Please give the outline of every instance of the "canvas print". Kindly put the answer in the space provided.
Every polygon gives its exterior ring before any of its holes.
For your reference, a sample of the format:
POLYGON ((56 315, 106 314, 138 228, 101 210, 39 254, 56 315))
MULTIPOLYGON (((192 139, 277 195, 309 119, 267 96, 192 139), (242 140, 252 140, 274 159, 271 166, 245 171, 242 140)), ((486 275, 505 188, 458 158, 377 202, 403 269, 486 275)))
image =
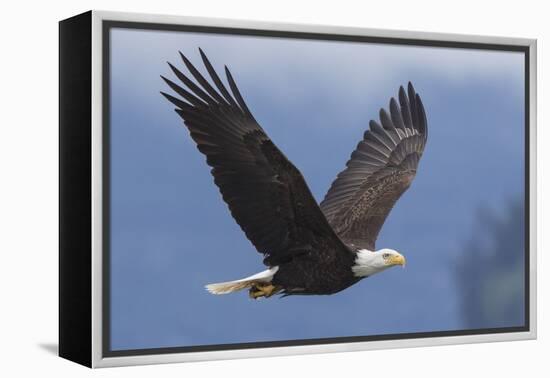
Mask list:
POLYGON ((520 330, 526 325, 526 194, 525 53, 502 48, 458 47, 334 38, 241 34, 237 32, 141 29, 136 27, 112 27, 108 36, 108 133, 109 143, 108 274, 107 349, 113 352, 175 351, 299 342, 327 342, 463 334, 520 330))

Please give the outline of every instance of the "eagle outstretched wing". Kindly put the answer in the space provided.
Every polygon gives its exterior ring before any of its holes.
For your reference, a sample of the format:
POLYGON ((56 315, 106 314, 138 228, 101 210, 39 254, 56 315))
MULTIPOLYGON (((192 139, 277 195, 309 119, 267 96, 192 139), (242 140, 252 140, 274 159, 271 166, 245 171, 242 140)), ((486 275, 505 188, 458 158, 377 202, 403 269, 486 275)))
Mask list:
POLYGON ((399 198, 408 188, 415 176, 419 161, 423 153, 428 133, 426 116, 420 96, 416 93, 410 82, 406 92, 402 86, 399 91, 399 105, 393 97, 389 104, 389 114, 385 109, 380 109, 380 123, 370 120, 370 130, 365 131, 364 136, 346 164, 346 169, 339 173, 320 205, 329 223, 344 242, 353 247, 374 250, 377 237, 386 218, 399 198))
POLYGON ((164 77, 166 83, 180 98, 164 93, 165 97, 177 107, 176 112, 181 116, 200 152, 205 155, 215 181, 234 218, 258 251, 265 255, 264 263, 269 266, 279 265, 298 255, 325 254, 323 258, 329 261, 338 254, 351 254, 334 232, 316 202, 300 172, 275 145, 253 117, 238 89, 229 70, 224 67, 231 94, 224 85, 204 53, 199 49, 204 64, 214 86, 180 53, 182 59, 195 82, 169 63, 171 69, 184 87, 164 77))

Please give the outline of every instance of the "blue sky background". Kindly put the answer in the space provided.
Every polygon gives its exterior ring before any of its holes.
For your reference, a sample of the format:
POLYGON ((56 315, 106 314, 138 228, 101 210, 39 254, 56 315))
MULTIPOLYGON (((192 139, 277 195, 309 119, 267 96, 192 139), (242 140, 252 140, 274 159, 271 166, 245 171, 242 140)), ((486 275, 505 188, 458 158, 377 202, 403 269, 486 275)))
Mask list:
MULTIPOLYGON (((111 33, 111 343, 113 350, 448 330, 470 328, 461 299, 461 280, 480 279, 498 260, 498 254, 481 262, 463 250, 467 241, 490 233, 479 219, 480 207, 504 218, 509 204, 523 197, 523 121, 523 57, 522 53, 223 35, 114 29, 111 33), (383 228, 376 248, 391 247, 407 256, 407 269, 393 269, 367 279, 337 295, 276 298, 252 302, 246 292, 216 297, 205 292, 204 284, 241 278, 265 269, 258 254, 231 217, 213 181, 203 155, 199 153, 177 114, 159 92, 168 90, 158 75, 171 76, 166 60, 184 69, 177 52, 181 50, 204 73, 197 47, 204 50, 220 74, 225 63, 230 68, 251 111, 277 145, 301 171, 319 202, 369 125, 402 84, 412 81, 425 104, 430 130, 428 144, 415 181, 394 208, 383 228), (456 275, 457 262, 465 269, 456 275)), ((513 286, 515 294, 523 292, 522 273, 507 281, 509 286, 491 286, 502 298, 513 286)), ((522 326, 523 314, 511 320, 493 308, 494 326, 522 326)), ((511 255, 523 256, 523 248, 516 248, 511 255)), ((511 230, 522 236, 522 225, 511 230)))

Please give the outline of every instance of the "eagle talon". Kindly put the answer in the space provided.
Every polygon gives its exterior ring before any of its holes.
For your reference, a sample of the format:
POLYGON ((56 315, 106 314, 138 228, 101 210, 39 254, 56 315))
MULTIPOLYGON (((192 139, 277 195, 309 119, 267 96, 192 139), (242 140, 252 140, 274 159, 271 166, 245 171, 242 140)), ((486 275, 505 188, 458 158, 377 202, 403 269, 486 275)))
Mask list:
POLYGON ((259 284, 255 284, 254 286, 250 288, 249 293, 249 297, 253 299, 257 299, 262 297, 269 298, 280 290, 281 289, 271 284, 264 284, 266 285, 259 284))

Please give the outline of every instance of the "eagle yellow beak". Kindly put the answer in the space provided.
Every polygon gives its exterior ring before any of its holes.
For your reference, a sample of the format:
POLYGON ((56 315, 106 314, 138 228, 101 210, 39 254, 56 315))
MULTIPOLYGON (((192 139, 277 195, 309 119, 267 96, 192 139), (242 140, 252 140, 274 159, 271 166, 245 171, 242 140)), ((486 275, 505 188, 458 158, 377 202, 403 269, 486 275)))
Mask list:
POLYGON ((391 265, 400 265, 404 267, 406 263, 406 260, 404 256, 400 255, 395 255, 397 256, 392 256, 389 261, 391 265))

